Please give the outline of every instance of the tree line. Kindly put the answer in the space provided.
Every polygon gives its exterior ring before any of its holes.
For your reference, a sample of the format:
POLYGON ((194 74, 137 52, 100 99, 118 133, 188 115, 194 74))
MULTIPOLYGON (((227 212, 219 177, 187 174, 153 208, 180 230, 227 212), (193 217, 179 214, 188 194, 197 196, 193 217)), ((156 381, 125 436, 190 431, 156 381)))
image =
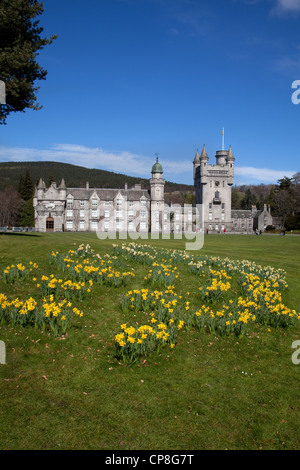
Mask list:
POLYGON ((280 219, 282 226, 287 230, 300 230, 300 172, 297 172, 290 178, 286 176, 278 180, 276 185, 257 185, 233 187, 232 192, 232 209, 251 210, 252 206, 256 206, 258 210, 263 210, 264 204, 268 204, 272 216, 280 219))
POLYGON ((7 185, 4 189, 0 191, 0 227, 6 227, 18 226, 25 227, 34 227, 34 218, 33 199, 35 187, 29 170, 26 170, 25 174, 20 177, 19 182, 18 189, 16 189, 11 185, 7 185))

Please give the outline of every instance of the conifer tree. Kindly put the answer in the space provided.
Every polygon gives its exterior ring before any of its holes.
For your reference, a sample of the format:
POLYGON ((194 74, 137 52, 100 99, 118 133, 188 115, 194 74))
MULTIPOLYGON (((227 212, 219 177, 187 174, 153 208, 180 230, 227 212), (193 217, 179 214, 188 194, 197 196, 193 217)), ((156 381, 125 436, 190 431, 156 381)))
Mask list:
POLYGON ((18 190, 21 197, 24 201, 26 201, 33 197, 33 192, 34 188, 32 180, 30 173, 31 172, 27 169, 24 176, 21 176, 19 180, 19 186, 18 190))
POLYGON ((30 109, 38 110, 42 107, 36 102, 37 98, 36 94, 39 87, 35 86, 35 80, 44 80, 47 74, 46 70, 40 66, 36 60, 39 51, 47 45, 52 43, 57 36, 53 35, 49 38, 40 38, 43 28, 39 26, 39 20, 35 19, 44 12, 43 4, 35 0, 0 0, 0 80, 5 83, 6 95, 6 104, 0 104, 0 124, 6 124, 6 119, 9 114, 13 112, 22 112, 29 108, 30 109))

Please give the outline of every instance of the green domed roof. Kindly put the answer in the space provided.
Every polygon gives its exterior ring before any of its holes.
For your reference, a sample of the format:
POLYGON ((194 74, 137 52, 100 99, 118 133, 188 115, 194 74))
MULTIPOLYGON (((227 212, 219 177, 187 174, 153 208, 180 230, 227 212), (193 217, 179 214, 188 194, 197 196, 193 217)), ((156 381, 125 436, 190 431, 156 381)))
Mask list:
POLYGON ((158 158, 157 158, 155 163, 152 168, 152 173, 163 173, 163 170, 161 165, 158 161, 158 158))

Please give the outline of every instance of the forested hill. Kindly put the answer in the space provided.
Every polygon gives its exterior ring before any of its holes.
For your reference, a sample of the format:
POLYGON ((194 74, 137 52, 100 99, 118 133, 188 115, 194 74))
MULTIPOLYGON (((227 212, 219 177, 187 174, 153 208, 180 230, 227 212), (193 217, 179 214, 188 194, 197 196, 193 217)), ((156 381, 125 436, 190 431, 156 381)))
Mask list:
MULTIPOLYGON (((136 184, 142 184, 142 188, 150 188, 149 179, 134 177, 98 169, 91 169, 71 164, 55 162, 46 162, 4 162, 0 163, 0 191, 9 185, 17 189, 19 184, 20 177, 25 175, 26 171, 29 170, 33 183, 35 186, 42 177, 48 187, 49 180, 55 181, 59 185, 63 177, 67 187, 84 187, 88 181, 90 187, 101 188, 123 188, 126 182, 129 188, 136 184)), ((165 188, 165 192, 182 191, 194 191, 193 185, 183 185, 166 181, 165 188)), ((151 177, 149 172, 149 178, 151 177)))

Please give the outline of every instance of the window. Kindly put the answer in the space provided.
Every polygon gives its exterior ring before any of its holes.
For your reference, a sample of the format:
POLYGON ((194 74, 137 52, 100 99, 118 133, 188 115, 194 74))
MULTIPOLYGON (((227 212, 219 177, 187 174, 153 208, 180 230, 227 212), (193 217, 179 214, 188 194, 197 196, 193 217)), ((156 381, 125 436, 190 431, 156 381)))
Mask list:
POLYGON ((128 224, 128 230, 132 231, 133 229, 134 231, 134 224, 131 220, 128 224))
POLYGON ((94 209, 92 211, 92 217, 97 217, 97 211, 98 210, 94 209))
POLYGON ((178 221, 180 220, 180 213, 177 212, 175 215, 175 220, 178 221))
POLYGON ((209 220, 212 220, 212 212, 209 212, 209 220))
POLYGON ((84 229, 84 221, 80 221, 80 229, 84 229))
POLYGON ((109 201, 105 201, 104 205, 106 206, 104 207, 108 207, 110 204, 110 202, 109 201))
POLYGON ((122 216, 122 210, 116 210, 116 216, 117 218, 121 218, 122 216))
POLYGON ((122 199, 117 199, 117 206, 120 206, 122 203, 122 199))
POLYGON ((129 206, 132 207, 133 205, 133 201, 129 201, 129 206))
POLYGON ((217 231, 219 229, 218 225, 219 224, 215 225, 215 230, 217 231))
POLYGON ((97 199, 92 199, 92 206, 97 206, 98 202, 97 199))
POLYGON ((72 209, 68 209, 66 212, 67 217, 73 217, 73 210, 72 209))
POLYGON ((73 199, 69 198, 67 200, 67 205, 72 205, 73 203, 73 199))
POLYGON ((159 228, 159 222, 156 222, 156 226, 155 224, 157 231, 159 228))
POLYGON ((105 216, 107 219, 110 215, 110 211, 109 210, 105 210, 105 216))
POLYGON ((105 229, 109 229, 109 221, 105 221, 104 223, 104 227, 105 229))
POLYGON ((141 230, 142 229, 146 229, 146 222, 141 222, 140 225, 141 230))
POLYGON ((80 212, 80 218, 83 218, 84 217, 84 213, 85 211, 81 209, 80 212))
POLYGON ((73 221, 71 220, 69 221, 67 221, 66 224, 67 229, 72 229, 73 227, 73 221))
POLYGON ((80 206, 83 207, 85 203, 85 201, 84 200, 80 200, 80 206))
POLYGON ((224 221, 225 219, 225 215, 223 212, 221 215, 221 220, 224 221))
POLYGON ((146 206, 146 200, 141 200, 141 204, 142 206, 146 206))
POLYGON ((209 209, 212 209, 212 203, 209 203, 209 209))
POLYGON ((121 229, 121 222, 117 221, 119 222, 116 222, 116 229, 119 230, 121 229))
POLYGON ((140 212, 140 217, 142 218, 146 218, 146 211, 142 210, 140 212))
POLYGON ((94 220, 91 224, 91 228, 94 230, 96 230, 98 225, 99 224, 95 221, 94 220))
POLYGON ((128 215, 129 217, 133 217, 134 215, 134 209, 133 211, 132 209, 128 211, 128 215))
POLYGON ((226 209, 225 208, 225 203, 222 203, 222 210, 226 209))

